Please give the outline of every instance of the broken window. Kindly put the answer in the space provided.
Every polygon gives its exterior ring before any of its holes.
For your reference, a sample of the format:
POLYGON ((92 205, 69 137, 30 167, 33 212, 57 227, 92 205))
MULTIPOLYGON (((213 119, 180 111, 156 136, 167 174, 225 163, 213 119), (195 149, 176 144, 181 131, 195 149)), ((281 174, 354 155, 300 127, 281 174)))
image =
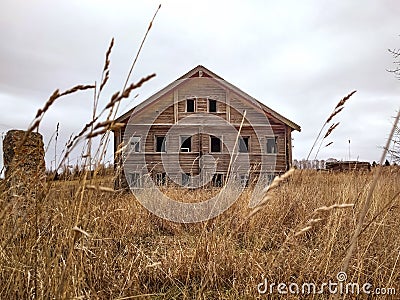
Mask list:
POLYGON ((186 186, 190 184, 190 177, 191 177, 189 173, 182 173, 182 186, 186 186))
POLYGON ((162 173, 157 173, 155 177, 155 181, 156 185, 160 185, 159 186, 167 184, 166 183, 166 173, 164 172, 162 173))
POLYGON ((215 173, 213 176, 212 181, 212 186, 217 187, 222 187, 223 185, 223 176, 224 178, 223 174, 219 173, 215 173))
POLYGON ((242 153, 246 153, 250 151, 248 151, 249 147, 249 137, 241 137, 239 140, 239 152, 242 153))
POLYGON ((192 150, 191 148, 192 144, 191 140, 191 136, 181 136, 180 139, 180 151, 183 152, 191 152, 192 150))
POLYGON ((141 186, 141 174, 137 172, 133 172, 135 173, 130 173, 130 187, 133 188, 140 188, 141 186))
POLYGON ((166 137, 164 136, 157 136, 156 139, 156 152, 166 152, 166 137))
POLYGON ((131 139, 131 143, 130 141, 131 146, 130 148, 131 152, 136 153, 140 152, 140 142, 141 138, 137 136, 133 136, 131 139))
POLYGON ((249 182, 249 176, 246 174, 242 174, 241 176, 240 174, 240 178, 241 186, 243 187, 247 187, 249 182))
POLYGON ((266 147, 267 153, 270 154, 276 154, 278 152, 277 149, 277 137, 270 137, 272 138, 267 138, 266 147))

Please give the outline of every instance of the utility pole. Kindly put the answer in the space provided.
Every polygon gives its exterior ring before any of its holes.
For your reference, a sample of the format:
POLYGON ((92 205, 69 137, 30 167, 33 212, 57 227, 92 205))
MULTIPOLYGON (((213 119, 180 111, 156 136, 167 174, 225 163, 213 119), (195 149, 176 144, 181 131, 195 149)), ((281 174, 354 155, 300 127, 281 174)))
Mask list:
POLYGON ((349 162, 351 160, 351 156, 350 145, 351 142, 349 138, 348 142, 349 144, 349 162))

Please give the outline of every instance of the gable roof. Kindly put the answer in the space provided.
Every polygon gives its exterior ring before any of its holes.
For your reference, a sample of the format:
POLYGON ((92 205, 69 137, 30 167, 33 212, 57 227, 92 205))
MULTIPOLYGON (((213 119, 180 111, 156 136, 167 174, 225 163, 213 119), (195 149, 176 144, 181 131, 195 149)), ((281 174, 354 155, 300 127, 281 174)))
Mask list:
POLYGON ((294 130, 301 131, 301 127, 292 121, 286 118, 277 112, 273 110, 235 86, 203 66, 199 65, 177 79, 141 103, 119 117, 114 121, 118 122, 122 122, 129 118, 133 112, 137 113, 146 107, 154 101, 166 94, 182 83, 182 80, 188 78, 197 77, 201 70, 203 77, 207 77, 217 79, 219 84, 223 85, 230 90, 251 102, 260 106, 264 111, 268 113, 275 118, 288 126, 294 130), (135 111, 140 104, 140 110, 135 111))

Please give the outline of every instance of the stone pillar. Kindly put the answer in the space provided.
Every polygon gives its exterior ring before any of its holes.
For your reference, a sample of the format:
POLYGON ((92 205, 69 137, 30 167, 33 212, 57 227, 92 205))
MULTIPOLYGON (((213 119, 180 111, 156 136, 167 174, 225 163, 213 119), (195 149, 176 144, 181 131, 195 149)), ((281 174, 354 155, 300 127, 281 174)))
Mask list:
POLYGON ((7 133, 3 142, 3 157, 5 169, 5 180, 9 198, 20 197, 27 198, 36 196, 43 188, 46 178, 45 172, 44 147, 42 136, 41 134, 32 132, 28 134, 26 131, 18 130, 10 130, 7 133))

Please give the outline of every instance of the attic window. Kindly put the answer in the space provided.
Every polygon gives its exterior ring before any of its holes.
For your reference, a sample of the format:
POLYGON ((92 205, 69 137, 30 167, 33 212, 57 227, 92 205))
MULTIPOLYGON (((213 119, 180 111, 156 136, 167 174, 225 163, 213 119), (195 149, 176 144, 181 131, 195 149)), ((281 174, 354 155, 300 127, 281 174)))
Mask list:
POLYGON ((217 101, 212 99, 210 99, 209 98, 208 103, 209 112, 217 112, 217 101))
POLYGON ((195 99, 193 98, 189 98, 191 99, 187 99, 186 102, 186 112, 195 112, 195 99))

